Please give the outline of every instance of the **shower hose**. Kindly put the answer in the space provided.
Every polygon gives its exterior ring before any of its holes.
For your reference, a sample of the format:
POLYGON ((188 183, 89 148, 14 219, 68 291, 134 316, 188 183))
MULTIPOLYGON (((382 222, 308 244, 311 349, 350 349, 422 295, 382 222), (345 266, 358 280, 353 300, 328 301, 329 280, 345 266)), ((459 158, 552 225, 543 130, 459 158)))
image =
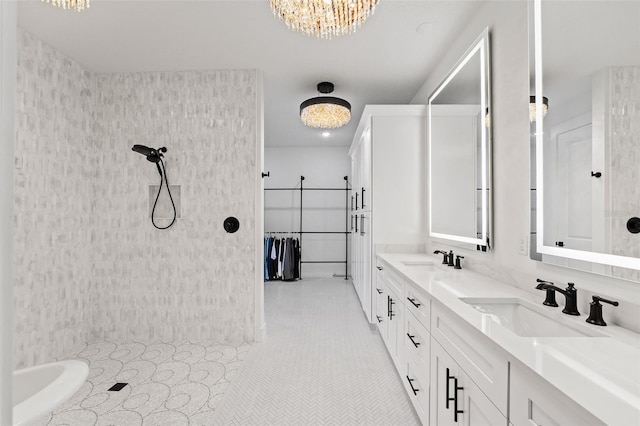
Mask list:
POLYGON ((177 215, 177 212, 174 201, 172 197, 164 163, 161 157, 159 159, 160 166, 157 162, 156 164, 157 168, 160 175, 160 185, 152 209, 151 220, 154 227, 161 230, 170 228, 175 223, 177 215), (163 185, 163 180, 166 184, 167 190, 173 209, 173 218, 170 224, 164 227, 158 226, 155 222, 155 211, 157 204, 163 185))

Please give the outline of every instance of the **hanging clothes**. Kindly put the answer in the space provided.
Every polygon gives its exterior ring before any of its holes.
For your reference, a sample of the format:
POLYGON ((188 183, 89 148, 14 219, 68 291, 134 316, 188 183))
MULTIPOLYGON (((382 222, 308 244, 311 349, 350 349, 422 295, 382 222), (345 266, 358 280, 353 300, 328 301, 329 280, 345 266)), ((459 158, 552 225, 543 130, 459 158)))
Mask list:
POLYGON ((292 281, 300 278, 300 246, 299 239, 290 237, 283 238, 265 237, 264 242, 264 277, 265 281, 282 280, 292 281))

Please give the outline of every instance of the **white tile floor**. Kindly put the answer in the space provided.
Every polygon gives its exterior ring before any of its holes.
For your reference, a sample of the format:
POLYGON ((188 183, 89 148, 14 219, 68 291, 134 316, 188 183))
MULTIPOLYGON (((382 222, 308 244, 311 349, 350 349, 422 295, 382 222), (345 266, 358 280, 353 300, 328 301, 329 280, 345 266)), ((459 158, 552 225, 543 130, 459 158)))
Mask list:
POLYGON ((381 339, 377 331, 367 323, 351 283, 343 279, 325 279, 266 283, 265 302, 268 338, 265 343, 253 346, 214 414, 212 424, 266 425, 412 425, 420 423, 381 339))
POLYGON ((69 402, 39 424, 51 426, 217 425, 418 425, 419 421, 377 331, 367 323, 350 281, 337 278, 291 282, 269 282, 265 284, 265 308, 268 336, 266 342, 252 346, 242 343, 228 345, 183 343, 179 344, 158 343, 154 344, 103 342, 89 345, 74 357, 90 363, 89 380, 69 402), (106 390, 116 382, 130 383, 120 393, 106 390))

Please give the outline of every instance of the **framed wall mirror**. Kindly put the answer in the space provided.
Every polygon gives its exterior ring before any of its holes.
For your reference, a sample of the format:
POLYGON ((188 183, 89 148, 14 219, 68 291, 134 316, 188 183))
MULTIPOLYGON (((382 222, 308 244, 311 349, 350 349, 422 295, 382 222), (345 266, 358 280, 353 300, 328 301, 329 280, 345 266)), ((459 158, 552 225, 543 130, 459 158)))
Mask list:
POLYGON ((491 155, 490 48, 489 32, 486 28, 428 98, 428 127, 429 233, 432 238, 475 245, 478 250, 486 251, 491 246, 491 155))
POLYGON ((532 152, 532 234, 531 258, 545 262, 640 282, 640 1, 547 1, 533 0, 530 4, 530 18, 532 25, 532 76, 530 113, 532 152))

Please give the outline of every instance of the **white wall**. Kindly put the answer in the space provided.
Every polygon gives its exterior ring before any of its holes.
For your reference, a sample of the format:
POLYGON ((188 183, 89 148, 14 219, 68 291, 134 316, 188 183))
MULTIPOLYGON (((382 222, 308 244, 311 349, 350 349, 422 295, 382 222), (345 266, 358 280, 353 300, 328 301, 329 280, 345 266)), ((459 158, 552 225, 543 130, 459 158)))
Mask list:
POLYGON ((253 340, 261 309, 256 306, 256 246, 257 178, 261 164, 259 145, 261 141, 259 74, 253 70, 118 74, 94 74, 22 30, 19 47, 15 173, 15 355, 18 368, 48 361, 93 338, 148 341, 189 340, 253 340), (170 230, 157 231, 149 221, 149 185, 158 185, 159 177, 155 166, 131 150, 132 144, 167 147, 166 161, 169 183, 181 186, 182 216, 170 230), (234 234, 225 233, 222 224, 227 215, 240 219, 240 230, 234 234))
POLYGON ((0 5, 0 425, 7 425, 12 424, 12 383, 13 361, 12 341, 13 333, 13 294, 12 259, 13 227, 13 174, 14 152, 14 101, 16 70, 16 2, 2 1, 0 5))
MULTIPOLYGON (((347 147, 265 147, 265 171, 270 171, 270 177, 265 177, 265 188, 299 188, 300 176, 305 176, 304 188, 345 188, 344 176, 350 175, 350 164, 347 147)), ((346 221, 348 217, 345 211, 345 191, 303 191, 303 231, 344 231, 346 221)), ((299 231, 299 191, 265 191, 265 231, 299 231)), ((302 242, 302 260, 345 260, 345 234, 327 235, 304 234, 302 242)), ((302 264, 302 278, 329 276, 334 274, 345 275, 345 264, 302 264)))
MULTIPOLYGON (((575 282, 579 297, 579 309, 586 315, 592 293, 621 301, 620 307, 607 309, 606 320, 640 332, 640 283, 619 280, 536 262, 519 253, 520 238, 528 238, 530 230, 530 187, 529 164, 530 146, 528 113, 529 85, 527 1, 491 2, 485 3, 444 53, 440 64, 430 75, 413 99, 411 103, 426 103, 429 95, 485 27, 489 27, 491 38, 493 85, 492 91, 493 159, 494 246, 491 252, 484 253, 452 247, 456 251, 464 254, 463 266, 492 276, 508 284, 528 290, 542 300, 543 296, 539 291, 534 290, 536 277, 553 281, 562 286, 567 282, 575 282)), ((448 248, 445 244, 428 241, 429 249, 448 248)))

